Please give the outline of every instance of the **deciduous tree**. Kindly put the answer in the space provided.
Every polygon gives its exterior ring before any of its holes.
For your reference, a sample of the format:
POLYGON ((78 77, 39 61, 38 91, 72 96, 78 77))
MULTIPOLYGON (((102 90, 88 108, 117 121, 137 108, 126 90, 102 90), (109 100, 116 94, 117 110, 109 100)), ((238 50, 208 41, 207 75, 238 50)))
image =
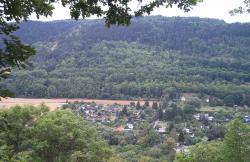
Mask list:
POLYGON ((238 7, 237 7, 229 12, 231 15, 240 14, 246 13, 250 13, 250 0, 244 0, 243 3, 243 5, 242 5, 238 7))
POLYGON ((240 119, 236 119, 230 123, 229 128, 225 136, 225 141, 224 139, 225 146, 224 153, 226 161, 231 162, 239 161, 243 162, 247 162, 250 161, 250 155, 249 157, 250 150, 249 146, 250 138, 250 128, 246 124, 242 123, 240 119))
MULTIPOLYGON (((149 14, 153 11, 153 9, 161 6, 172 7, 173 5, 177 5, 177 7, 185 11, 189 11, 193 5, 196 5, 199 0, 188 0, 184 1, 180 0, 154 0, 143 4, 141 0, 135 0, 138 4, 138 9, 132 12, 132 6, 128 4, 130 4, 132 0, 117 0, 119 1, 109 0, 105 1, 99 0, 90 0, 86 1, 80 0, 17 0, 13 1, 5 0, 0 0, 0 38, 3 40, 0 40, 0 77, 3 78, 3 76, 10 72, 12 67, 25 67, 27 64, 27 59, 31 56, 35 54, 35 49, 29 46, 22 43, 18 37, 13 34, 19 27, 19 23, 24 20, 24 22, 28 20, 31 14, 35 13, 38 19, 41 16, 45 16, 47 17, 52 15, 54 8, 53 4, 60 3, 64 7, 69 6, 70 12, 71 17, 77 20, 81 17, 84 18, 94 15, 100 16, 104 17, 105 22, 108 27, 113 24, 124 25, 129 25, 131 20, 132 16, 140 16, 144 14, 144 13, 149 14)), ((0 96, 8 96, 13 94, 6 90, 0 90, 0 96)))

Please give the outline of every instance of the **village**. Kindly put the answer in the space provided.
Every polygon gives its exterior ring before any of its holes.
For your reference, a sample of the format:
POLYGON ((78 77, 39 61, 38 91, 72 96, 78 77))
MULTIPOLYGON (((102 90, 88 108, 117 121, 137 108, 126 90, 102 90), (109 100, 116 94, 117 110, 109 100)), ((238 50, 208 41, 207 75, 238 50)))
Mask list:
MULTIPOLYGON (((228 108, 224 110, 213 111, 201 108, 191 112, 186 112, 182 109, 188 107, 192 99, 188 101, 183 96, 177 102, 170 101, 167 103, 167 107, 163 108, 164 103, 154 102, 150 104, 146 101, 144 105, 140 105, 140 101, 132 102, 128 105, 114 104, 110 105, 104 104, 97 104, 94 102, 81 102, 69 103, 63 106, 65 108, 70 108, 85 120, 96 124, 108 130, 113 135, 124 135, 133 134, 132 138, 140 138, 140 135, 144 135, 143 133, 147 129, 152 129, 162 138, 166 138, 173 135, 176 140, 176 152, 184 152, 188 151, 188 147, 202 141, 204 141, 223 138, 225 131, 225 125, 235 118, 240 116, 245 123, 250 123, 250 115, 249 111, 246 112, 239 108, 228 108), (183 139, 179 138, 183 135, 183 139)), ((205 99, 205 103, 210 102, 205 99)), ((197 106, 195 102, 192 106, 197 106)))

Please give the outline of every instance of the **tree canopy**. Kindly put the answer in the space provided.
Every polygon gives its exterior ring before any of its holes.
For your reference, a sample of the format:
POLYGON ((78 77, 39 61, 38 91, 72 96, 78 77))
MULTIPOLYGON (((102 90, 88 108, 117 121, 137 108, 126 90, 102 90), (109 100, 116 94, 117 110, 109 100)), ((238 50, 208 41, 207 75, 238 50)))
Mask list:
MULTIPOLYGON (((172 7, 172 5, 176 5, 185 11, 189 11, 193 5, 196 5, 198 0, 188 0, 184 1, 180 0, 155 0, 144 4, 141 0, 137 0, 139 6, 138 10, 132 12, 131 6, 129 4, 133 0, 117 0, 119 1, 109 0, 105 1, 99 0, 90 0, 86 1, 80 0, 17 0, 13 1, 5 0, 1 0, 0 3, 0 70, 0 80, 4 79, 11 71, 11 67, 25 67, 27 59, 31 56, 35 54, 35 49, 29 46, 22 43, 19 38, 12 34, 20 27, 19 26, 20 21, 27 21, 30 15, 34 13, 38 18, 41 16, 52 16, 54 8, 53 5, 55 3, 60 3, 64 7, 69 6, 71 17, 77 20, 81 17, 84 18, 89 17, 93 15, 97 15, 99 17, 104 17, 106 25, 109 26, 113 24, 124 25, 129 25, 131 20, 132 16, 140 16, 145 13, 150 14, 153 9, 160 6, 172 7)), ((13 96, 14 94, 4 89, 0 89, 0 96, 4 97, 7 96, 13 96)))
MULTIPOLYGON (((229 106, 240 105, 249 105, 250 91, 248 84, 250 80, 250 58, 248 41, 250 37, 249 24, 228 24, 221 20, 194 18, 190 18, 153 16, 147 17, 135 18, 129 28, 114 26, 108 29, 104 25, 103 20, 64 21, 46 22, 28 22, 20 24, 20 29, 16 34, 25 42, 32 44, 39 51, 30 61, 34 66, 23 70, 14 72, 13 75, 0 84, 0 86, 15 92, 17 97, 47 97, 51 98, 66 97, 70 98, 135 99, 141 97, 151 99, 160 97, 167 94, 173 99, 181 99, 181 93, 196 93, 210 95, 209 103, 214 106, 225 104, 229 106)), ((193 108, 198 110, 200 104, 196 104, 193 108)))
MULTIPOLYGON (((35 49, 28 45, 22 43, 19 38, 14 35, 13 32, 17 31, 19 27, 19 23, 22 21, 27 21, 32 13, 36 14, 37 18, 41 16, 52 16, 54 8, 53 4, 60 3, 64 7, 68 6, 70 10, 70 14, 72 18, 76 19, 82 18, 86 18, 95 15, 99 17, 103 17, 107 26, 115 24, 120 25, 129 25, 133 16, 141 16, 145 14, 150 14, 154 9, 162 6, 169 7, 176 6, 181 9, 187 12, 191 10, 193 5, 194 6, 203 0, 155 0, 146 2, 141 0, 109 0, 105 1, 99 0, 90 0, 86 1, 80 0, 17 0, 13 1, 5 0, 0 0, 0 5, 0 77, 1 80, 7 77, 11 71, 13 67, 25 67, 27 64, 27 59, 35 54, 35 49), (137 3, 137 8, 135 9, 132 7, 137 3)), ((4 97, 7 96, 13 96, 14 94, 4 89, 0 89, 0 96, 4 97)), ((250 9, 245 10, 241 9, 235 10, 235 12, 242 12, 244 11, 249 12, 250 9)), ((244 2, 249 9, 249 2, 249 1, 245 0, 244 2)))
POLYGON ((44 162, 42 161, 51 162, 56 162, 73 161, 71 162, 82 161, 89 162, 94 161, 98 162, 107 161, 111 155, 111 150, 106 142, 100 139, 95 129, 85 124, 81 118, 77 116, 69 110, 57 110, 50 113, 45 105, 39 107, 27 106, 23 107, 17 106, 7 110, 0 110, 0 161, 14 161, 19 162, 24 161, 28 162, 31 161, 44 162))
POLYGON ((199 161, 208 162, 223 162, 221 161, 234 162, 239 161, 243 162, 247 162, 250 160, 249 157, 250 148, 249 150, 250 133, 250 129, 249 125, 244 123, 239 119, 234 119, 229 125, 224 141, 210 141, 212 142, 199 143, 193 146, 191 146, 190 151, 187 153, 181 153, 177 154, 176 158, 176 162, 201 162, 199 161))
POLYGON ((250 0, 243 0, 243 4, 241 6, 237 7, 234 9, 230 11, 231 16, 232 15, 239 14, 250 13, 250 0))

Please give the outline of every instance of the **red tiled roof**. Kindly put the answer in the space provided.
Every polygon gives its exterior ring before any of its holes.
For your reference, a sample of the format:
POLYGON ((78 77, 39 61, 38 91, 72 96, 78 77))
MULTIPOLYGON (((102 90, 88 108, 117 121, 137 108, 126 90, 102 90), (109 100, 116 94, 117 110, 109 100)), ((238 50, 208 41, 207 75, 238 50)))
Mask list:
POLYGON ((118 127, 114 130, 118 132, 123 132, 124 130, 125 129, 121 126, 119 127, 118 127))

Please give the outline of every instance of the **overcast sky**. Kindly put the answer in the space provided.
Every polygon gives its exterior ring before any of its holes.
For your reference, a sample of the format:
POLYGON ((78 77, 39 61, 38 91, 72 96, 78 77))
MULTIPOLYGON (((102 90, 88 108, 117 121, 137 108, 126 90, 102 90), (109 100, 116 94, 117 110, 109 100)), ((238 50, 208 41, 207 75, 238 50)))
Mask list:
MULTIPOLYGON (((193 10, 187 13, 185 13, 175 7, 171 9, 167 9, 163 7, 156 9, 155 10, 152 14, 153 15, 174 16, 192 16, 206 18, 215 18, 224 20, 229 23, 238 22, 250 22, 250 14, 240 15, 234 16, 230 16, 229 11, 234 8, 240 6, 243 0, 204 0, 204 2, 198 4, 197 6, 193 7, 193 10)), ((41 17, 40 20, 45 21, 57 20, 68 19, 70 18, 69 10, 67 8, 63 8, 62 6, 58 4, 59 5, 55 5, 55 9, 52 17, 47 18, 41 17)), ((36 20, 35 16, 30 17, 32 20, 36 20)))

